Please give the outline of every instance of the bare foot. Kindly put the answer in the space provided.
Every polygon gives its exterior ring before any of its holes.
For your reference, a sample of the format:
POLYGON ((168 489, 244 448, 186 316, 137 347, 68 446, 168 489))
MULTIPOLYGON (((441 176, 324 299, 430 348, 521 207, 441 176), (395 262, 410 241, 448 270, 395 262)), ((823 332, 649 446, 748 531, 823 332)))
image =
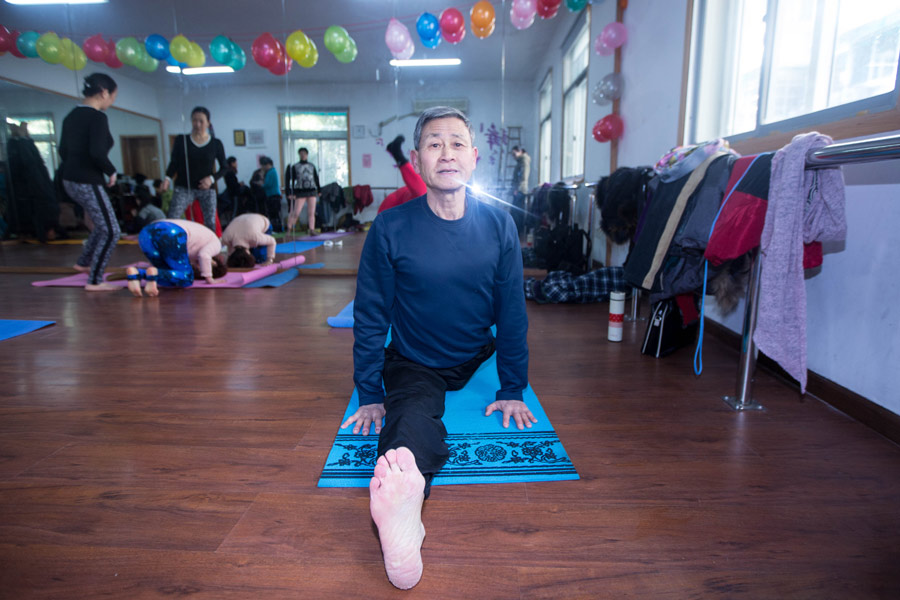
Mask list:
POLYGON ((76 264, 74 266, 73 264, 73 269, 81 273, 87 273, 89 272, 91 267, 89 266, 83 266, 76 264))
POLYGON ((104 291, 116 291, 122 288, 121 287, 106 282, 102 282, 98 284, 87 284, 83 287, 87 291, 93 292, 104 291))
MULTIPOLYGON (((142 295, 141 283, 139 279, 129 280, 128 279, 127 284, 128 290, 136 297, 141 297, 142 295)), ((126 276, 133 276, 138 274, 139 270, 134 267, 126 267, 126 276)))
POLYGON ((379 532, 386 572, 392 584, 401 589, 409 589, 416 585, 421 578, 423 570, 421 548, 425 535, 425 529, 420 517, 424 498, 424 478, 416 466, 415 458, 409 449, 402 447, 396 450, 389 450, 382 456, 378 458, 370 484, 370 510, 379 532))
MULTIPOLYGON (((159 295, 157 281, 155 280, 147 280, 145 286, 145 290, 148 296, 155 297, 159 295)), ((151 276, 158 276, 158 268, 150 266, 146 270, 146 275, 151 276)))

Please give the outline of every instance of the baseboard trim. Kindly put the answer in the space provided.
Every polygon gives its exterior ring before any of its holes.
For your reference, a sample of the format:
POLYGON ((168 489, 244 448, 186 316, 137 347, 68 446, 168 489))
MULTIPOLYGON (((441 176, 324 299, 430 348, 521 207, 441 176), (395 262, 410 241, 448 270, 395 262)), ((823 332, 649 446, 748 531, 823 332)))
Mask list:
MULTIPOLYGON (((813 396, 877 432, 895 443, 900 445, 900 416, 862 396, 812 371, 808 371, 807 395, 813 396)), ((742 336, 721 324, 706 318, 704 324, 706 332, 736 351, 740 352, 742 336)), ((799 384, 772 359, 760 353, 757 362, 757 366, 765 369, 778 378, 786 385, 800 393, 799 384)))

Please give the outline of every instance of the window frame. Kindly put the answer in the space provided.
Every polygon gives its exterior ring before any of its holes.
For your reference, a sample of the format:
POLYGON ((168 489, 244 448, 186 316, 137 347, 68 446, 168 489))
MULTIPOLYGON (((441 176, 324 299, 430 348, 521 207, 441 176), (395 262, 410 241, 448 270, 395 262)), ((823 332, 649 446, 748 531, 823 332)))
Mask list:
POLYGON ((592 52, 591 53, 590 11, 584 11, 573 25, 563 45, 562 66, 563 74, 562 81, 562 106, 560 141, 560 179, 567 180, 575 180, 584 179, 587 137, 586 133, 588 98, 587 82, 592 52), (576 135, 581 135, 581 163, 579 172, 577 165, 572 165, 576 172, 570 174, 566 173, 566 110, 568 97, 581 85, 585 86, 584 103, 582 109, 585 126, 573 129, 576 135), (573 49, 583 34, 587 37, 587 58, 583 70, 572 78, 566 68, 569 61, 568 55, 573 49), (568 86, 565 85, 565 75, 569 75, 571 80, 568 86))
MULTIPOLYGON (((314 139, 318 141, 323 140, 340 140, 346 142, 347 172, 347 186, 353 186, 351 151, 351 124, 349 107, 313 107, 281 106, 277 108, 278 129, 279 139, 280 177, 285 173, 288 165, 295 162, 294 154, 286 158, 285 153, 285 144, 291 139, 314 139), (293 113, 316 113, 343 114, 346 119, 346 130, 291 130, 286 128, 286 117, 293 113), (284 135, 290 131, 289 139, 284 135)), ((319 169, 321 177, 320 165, 315 165, 319 169)), ((292 148, 292 152, 296 152, 296 148, 292 148)))
POLYGON ((552 137, 553 93, 553 71, 551 67, 543 79, 538 91, 538 115, 539 119, 538 128, 538 177, 540 185, 550 181, 552 173, 552 137), (546 87, 548 89, 549 103, 549 108, 545 115, 541 115, 541 97, 546 87), (545 164, 543 153, 543 146, 545 139, 549 142, 549 150, 545 164), (549 125, 549 131, 546 137, 544 135, 544 127, 545 123, 549 125))
MULTIPOLYGON (((887 133, 900 129, 900 64, 898 67, 894 89, 886 93, 771 123, 762 123, 761 113, 757 115, 757 128, 753 131, 725 136, 732 148, 742 154, 752 154, 779 149, 790 142, 794 136, 814 129, 837 140, 887 133)), ((678 135, 678 144, 691 143, 694 124, 692 112, 696 110, 696 82, 691 70, 699 51, 698 39, 702 36, 702 24, 698 13, 699 7, 710 0, 690 0, 687 4, 681 102, 678 135)), ((764 68, 771 59, 771 46, 774 35, 772 28, 767 28, 764 68)), ((768 77, 763 77, 762 95, 767 94, 768 77)), ((769 0, 769 10, 774 4, 775 0, 769 0)))

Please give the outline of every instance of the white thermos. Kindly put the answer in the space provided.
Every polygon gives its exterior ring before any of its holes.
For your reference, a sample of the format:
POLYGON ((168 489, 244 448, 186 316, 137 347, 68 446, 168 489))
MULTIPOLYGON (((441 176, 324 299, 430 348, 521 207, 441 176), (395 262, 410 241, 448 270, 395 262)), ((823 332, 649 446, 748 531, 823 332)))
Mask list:
POLYGON ((623 332, 625 297, 625 292, 619 291, 614 291, 610 293, 610 301, 608 333, 608 341, 613 342, 618 342, 622 340, 623 332))

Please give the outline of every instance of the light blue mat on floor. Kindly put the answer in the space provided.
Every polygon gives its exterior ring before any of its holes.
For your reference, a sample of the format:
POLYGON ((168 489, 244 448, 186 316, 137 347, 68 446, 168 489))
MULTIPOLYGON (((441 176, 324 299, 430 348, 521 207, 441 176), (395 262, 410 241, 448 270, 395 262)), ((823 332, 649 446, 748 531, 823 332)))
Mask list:
MULTIPOLYGON (((502 413, 496 412, 488 417, 484 416, 485 408, 494 398, 499 385, 495 354, 483 364, 462 391, 447 392, 444 422, 448 432, 446 441, 450 449, 450 459, 433 480, 433 485, 554 481, 580 479, 576 471, 530 385, 524 392, 524 400, 538 421, 532 428, 519 431, 512 422, 508 429, 502 428, 502 413)), ((377 458, 377 436, 352 435, 352 425, 345 430, 339 429, 318 483, 318 487, 367 487, 377 458)), ((358 396, 355 389, 341 423, 358 409, 358 396)))
POLYGON ((47 326, 55 324, 55 321, 25 320, 4 320, 0 319, 0 341, 8 339, 29 333, 47 326))
POLYGON ((302 264, 297 266, 264 278, 243 286, 245 288, 279 287, 295 279, 299 274, 299 269, 303 268, 308 269, 317 269, 324 268, 324 263, 315 263, 310 265, 302 264))
POLYGON ((284 242, 276 244, 276 253, 281 254, 292 254, 301 253, 306 251, 323 245, 324 241, 293 241, 289 242, 284 242))
POLYGON ((327 317, 327 322, 331 327, 338 328, 352 328, 354 323, 353 316, 353 301, 347 304, 335 317, 327 317))

